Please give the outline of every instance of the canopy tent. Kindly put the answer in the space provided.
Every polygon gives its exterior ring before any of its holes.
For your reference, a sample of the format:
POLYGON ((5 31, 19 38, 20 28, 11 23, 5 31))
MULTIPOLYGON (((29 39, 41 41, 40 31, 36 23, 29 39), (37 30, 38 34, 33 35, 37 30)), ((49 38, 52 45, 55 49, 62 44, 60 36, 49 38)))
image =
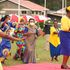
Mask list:
POLYGON ((15 14, 11 14, 10 17, 11 17, 10 21, 13 22, 18 22, 18 16, 15 14))
POLYGON ((34 19, 38 22, 43 22, 51 19, 51 18, 41 15, 38 15, 34 16, 34 19))
POLYGON ((11 19, 10 18, 11 22, 18 22, 19 19, 22 18, 27 22, 28 22, 30 18, 36 19, 34 20, 37 22, 43 22, 51 19, 51 18, 41 15, 37 15, 33 16, 29 15, 24 15, 20 17, 17 15, 14 14, 10 15, 11 19))
POLYGON ((24 18, 24 20, 29 21, 30 17, 31 18, 35 19, 31 16, 29 15, 28 15, 21 16, 24 18))

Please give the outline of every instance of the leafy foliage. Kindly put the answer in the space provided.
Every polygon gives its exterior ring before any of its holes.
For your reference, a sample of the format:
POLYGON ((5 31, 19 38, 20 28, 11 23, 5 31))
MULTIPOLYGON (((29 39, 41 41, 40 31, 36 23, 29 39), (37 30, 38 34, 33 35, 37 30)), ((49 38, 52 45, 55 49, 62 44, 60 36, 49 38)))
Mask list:
MULTIPOLYGON (((48 8, 52 10, 58 10, 62 8, 62 0, 46 0, 47 4, 46 2, 47 9, 48 8)), ((44 0, 29 0, 31 1, 41 5, 44 6, 44 0)), ((69 6, 70 4, 70 0, 67 0, 67 6, 69 6)))

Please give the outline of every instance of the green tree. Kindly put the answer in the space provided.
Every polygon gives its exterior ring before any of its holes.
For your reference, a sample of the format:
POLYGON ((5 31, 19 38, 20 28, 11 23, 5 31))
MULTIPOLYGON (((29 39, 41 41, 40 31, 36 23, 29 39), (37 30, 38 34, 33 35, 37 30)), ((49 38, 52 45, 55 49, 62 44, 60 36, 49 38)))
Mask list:
MULTIPOLYGON (((45 0, 48 2, 46 4, 47 8, 51 9, 52 10, 58 10, 62 8, 62 0, 45 0)), ((31 1, 41 5, 44 6, 44 0, 29 0, 31 1)), ((69 6, 70 4, 70 0, 67 0, 67 6, 69 6)))

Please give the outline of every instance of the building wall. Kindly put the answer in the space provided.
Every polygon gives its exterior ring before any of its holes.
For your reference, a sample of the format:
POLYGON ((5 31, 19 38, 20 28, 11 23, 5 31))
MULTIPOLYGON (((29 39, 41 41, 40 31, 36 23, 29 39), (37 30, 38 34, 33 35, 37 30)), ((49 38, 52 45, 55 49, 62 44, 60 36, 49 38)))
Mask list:
MULTIPOLYGON (((18 5, 12 2, 8 1, 3 1, 5 2, 0 2, 0 7, 1 5, 2 9, 18 9, 18 5)), ((40 11, 33 11, 33 14, 32 11, 24 7, 21 6, 20 8, 22 9, 26 9, 30 11, 25 12, 27 13, 27 14, 40 15, 43 13, 40 11)), ((15 11, 10 10, 6 10, 5 14, 18 14, 18 11, 14 10, 15 11)), ((22 10, 20 13, 20 15, 22 15, 22 10)), ((24 12, 26 11, 23 11, 24 12)))
MULTIPOLYGON (((3 1, 5 2, 1 2, 0 5, 4 6, 3 7, 3 8, 14 9, 18 9, 18 5, 12 2, 8 1, 3 1)), ((21 6, 21 9, 28 9, 26 8, 21 6)))
MULTIPOLYGON (((3 1, 5 2, 0 2, 0 7, 1 5, 2 9, 18 9, 18 5, 9 1, 3 1)), ((12 11, 10 10, 5 12, 7 13, 5 14, 16 14, 14 13, 18 14, 18 11, 14 10, 16 11, 12 11)), ((27 8, 21 6, 21 9, 26 9, 29 10, 27 8)))

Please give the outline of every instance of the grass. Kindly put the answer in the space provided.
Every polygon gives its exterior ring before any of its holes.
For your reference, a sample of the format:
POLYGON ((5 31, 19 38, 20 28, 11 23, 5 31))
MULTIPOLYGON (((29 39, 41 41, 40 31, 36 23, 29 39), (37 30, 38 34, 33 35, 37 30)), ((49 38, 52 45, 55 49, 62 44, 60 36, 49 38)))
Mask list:
MULTIPOLYGON (((36 53, 37 57, 36 55, 37 63, 46 63, 44 62, 51 63, 56 63, 61 64, 62 60, 62 56, 59 56, 59 61, 57 62, 55 61, 51 62, 50 53, 50 51, 49 50, 45 50, 44 48, 48 49, 49 47, 48 43, 46 46, 45 47, 45 43, 47 43, 46 41, 46 37, 39 37, 37 40, 36 49, 36 53)), ((7 59, 4 65, 11 66, 9 65, 13 65, 22 64, 22 61, 20 60, 13 60, 13 57, 16 51, 17 47, 15 43, 13 44, 12 45, 11 53, 12 53, 11 57, 8 58, 8 61, 7 59)), ((70 61, 67 63, 70 64, 70 61)))

